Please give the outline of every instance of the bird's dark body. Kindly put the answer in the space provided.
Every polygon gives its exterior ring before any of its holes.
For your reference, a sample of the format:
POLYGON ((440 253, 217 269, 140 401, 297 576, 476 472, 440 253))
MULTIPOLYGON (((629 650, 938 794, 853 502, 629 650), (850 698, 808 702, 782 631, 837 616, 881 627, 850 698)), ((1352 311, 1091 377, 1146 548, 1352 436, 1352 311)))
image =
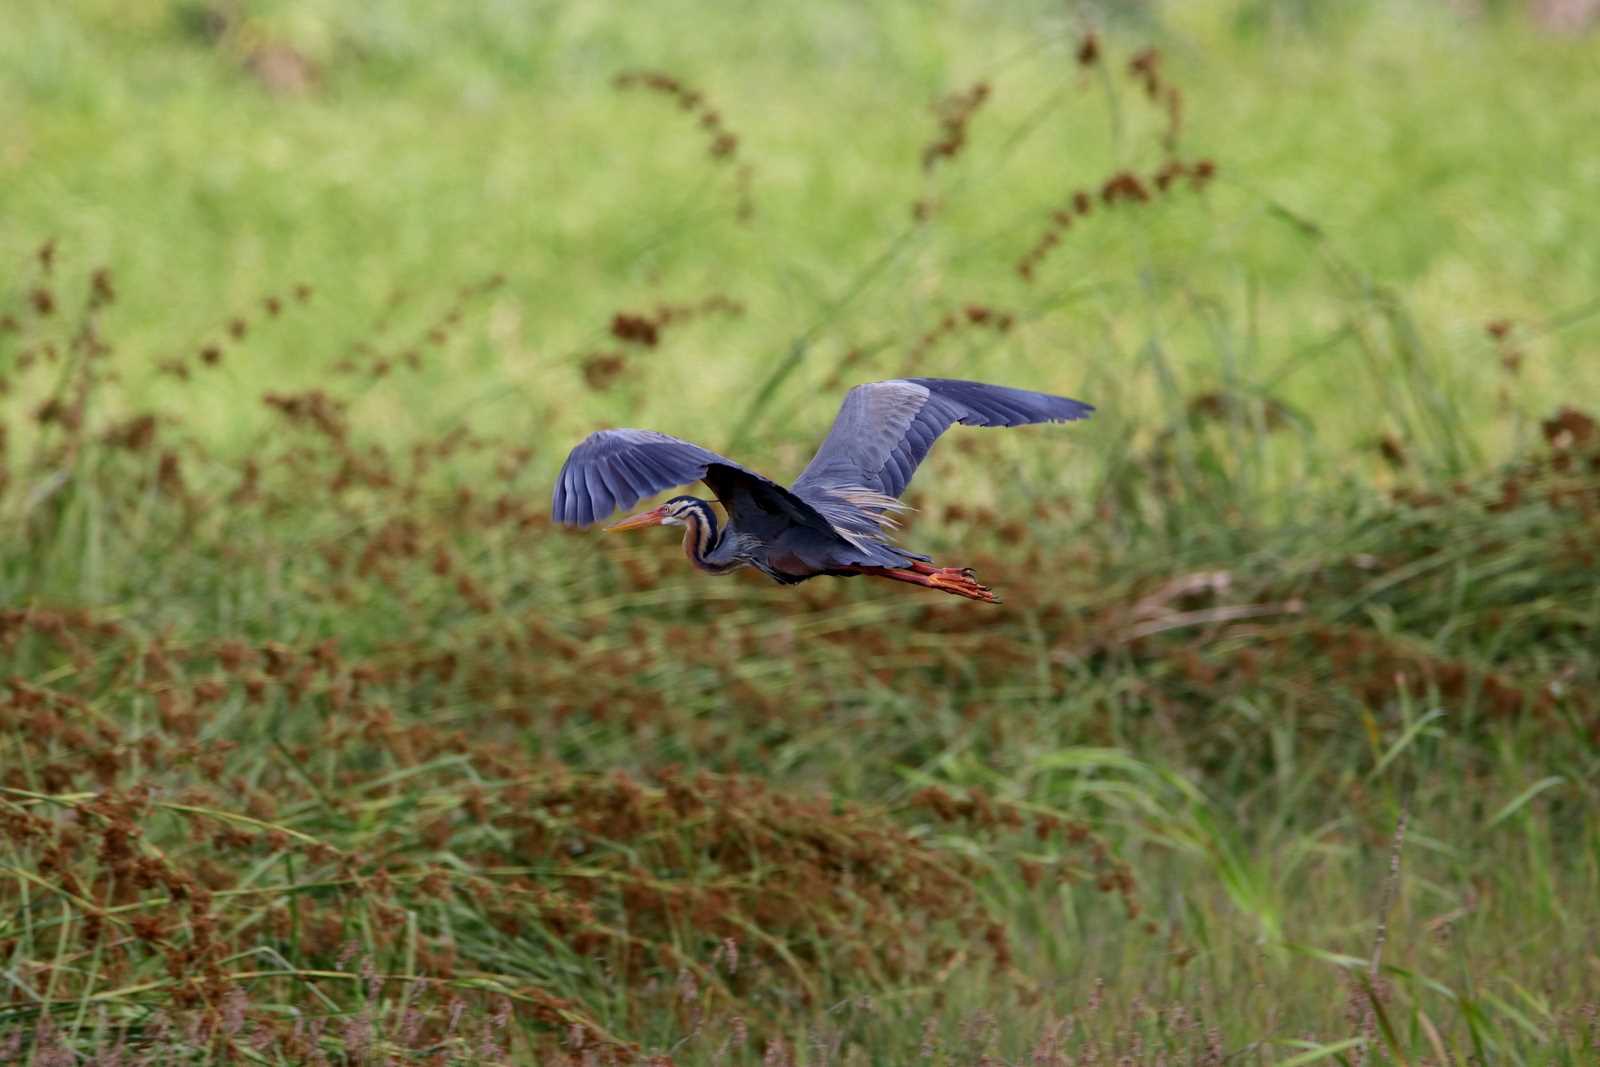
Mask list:
POLYGON ((686 526, 685 548, 692 562, 709 573, 721 573, 752 565, 782 584, 794 584, 819 575, 850 576, 865 573, 936 587, 974 599, 992 599, 987 590, 951 568, 931 568, 926 558, 888 540, 899 498, 936 438, 951 425, 1008 426, 1082 419, 1094 411, 1090 405, 1063 397, 967 381, 918 378, 872 383, 851 390, 819 451, 790 489, 697 445, 655 431, 631 429, 603 430, 590 435, 572 451, 558 476, 552 500, 552 517, 566 524, 587 525, 664 489, 703 480, 727 511, 727 523, 721 526, 708 502, 684 495, 619 526, 666 523, 686 526))

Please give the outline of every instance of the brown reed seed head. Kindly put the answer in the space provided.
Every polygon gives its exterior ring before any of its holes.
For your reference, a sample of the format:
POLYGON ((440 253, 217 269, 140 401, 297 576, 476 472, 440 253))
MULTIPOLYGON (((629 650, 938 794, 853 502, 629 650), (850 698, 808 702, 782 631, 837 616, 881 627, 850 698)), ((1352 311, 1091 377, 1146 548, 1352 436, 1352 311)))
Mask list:
MULTIPOLYGON (((740 137, 726 127, 721 112, 710 103, 701 91, 692 88, 676 77, 665 72, 648 70, 632 70, 620 73, 613 78, 613 86, 620 90, 641 89, 666 96, 695 118, 696 124, 708 137, 708 154, 716 161, 731 160, 736 156, 740 137)), ((748 176, 741 181, 748 182, 748 176)))
POLYGON ((1090 30, 1081 39, 1075 53, 1076 60, 1079 66, 1087 68, 1097 64, 1100 57, 1100 43, 1097 34, 1090 30))
POLYGON ((1163 84, 1160 71, 1161 59, 1159 51, 1152 46, 1135 54, 1128 63, 1128 72, 1144 89, 1148 97, 1153 100, 1158 98, 1163 84))
MULTIPOLYGON (((924 355, 942 341, 962 330, 981 329, 998 334, 1007 334, 1015 324, 1015 315, 1011 312, 980 304, 967 304, 958 312, 945 313, 933 328, 923 333, 913 345, 910 353, 914 361, 924 355)), ((917 369, 913 361, 912 372, 917 369)))
POLYGON ((934 110, 938 120, 939 136, 924 148, 922 156, 923 170, 930 170, 938 163, 951 160, 958 156, 966 145, 968 127, 975 114, 989 98, 991 90, 988 83, 980 81, 964 91, 953 93, 935 104, 934 110))
MULTIPOLYGON (((1025 281, 1034 281, 1039 266, 1062 241, 1064 233, 1073 226, 1075 219, 1082 219, 1093 211, 1093 199, 1087 190, 1077 190, 1071 196, 1068 204, 1050 212, 1047 228, 1017 262, 1016 270, 1025 281)), ((1190 189, 1202 189, 1215 176, 1215 164, 1206 158, 1189 165, 1177 159, 1169 159, 1150 178, 1158 193, 1167 193, 1181 177, 1188 177, 1190 189)), ((1150 203, 1153 199, 1149 188, 1141 178, 1130 171, 1119 171, 1104 180, 1099 188, 1099 198, 1108 207, 1124 204, 1138 205, 1150 203)))
POLYGON ((611 335, 621 342, 647 348, 654 348, 660 343, 663 332, 669 327, 702 318, 715 316, 738 317, 745 311, 742 303, 717 292, 696 302, 679 304, 663 303, 646 312, 619 311, 613 315, 609 328, 611 335))
MULTIPOLYGON (((1016 262, 1015 271, 1024 281, 1035 282, 1043 262, 1061 244, 1075 217, 1081 219, 1092 213, 1096 196, 1105 206, 1148 204, 1152 199, 1151 186, 1160 194, 1171 192, 1182 178, 1187 178, 1189 188, 1199 191, 1215 177, 1216 164, 1208 158, 1188 164, 1174 156, 1181 133, 1183 121, 1183 102, 1180 90, 1162 79, 1160 53, 1149 47, 1130 57, 1127 70, 1145 89, 1150 99, 1160 102, 1168 119, 1159 141, 1168 158, 1147 180, 1128 170, 1117 171, 1101 182, 1096 195, 1082 188, 1072 193, 1067 204, 1050 212, 1047 227, 1016 262)), ((1092 32, 1079 45, 1078 60, 1087 67, 1100 59, 1100 44, 1092 32)))

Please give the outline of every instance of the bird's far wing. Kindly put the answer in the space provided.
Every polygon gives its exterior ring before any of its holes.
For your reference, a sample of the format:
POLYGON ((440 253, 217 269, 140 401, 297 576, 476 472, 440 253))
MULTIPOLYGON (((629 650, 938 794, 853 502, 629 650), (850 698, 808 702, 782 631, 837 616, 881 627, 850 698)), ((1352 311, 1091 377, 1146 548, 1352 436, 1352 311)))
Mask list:
MULTIPOLYGON (((1036 423, 1072 421, 1090 416, 1093 406, 1073 399, 1019 389, 960 380, 928 378, 909 378, 865 384, 849 390, 828 436, 795 483, 795 492, 813 502, 823 496, 850 496, 849 490, 862 489, 891 498, 900 496, 937 438, 954 423, 984 427, 1009 427, 1036 423)), ((864 506, 875 511, 883 508, 866 500, 864 506)))
POLYGON ((557 477, 552 498, 552 519, 568 525, 590 525, 620 508, 629 508, 641 499, 674 487, 704 481, 737 519, 753 505, 757 512, 827 529, 826 521, 810 506, 779 485, 707 449, 660 432, 638 429, 610 429, 593 432, 572 450, 557 477))

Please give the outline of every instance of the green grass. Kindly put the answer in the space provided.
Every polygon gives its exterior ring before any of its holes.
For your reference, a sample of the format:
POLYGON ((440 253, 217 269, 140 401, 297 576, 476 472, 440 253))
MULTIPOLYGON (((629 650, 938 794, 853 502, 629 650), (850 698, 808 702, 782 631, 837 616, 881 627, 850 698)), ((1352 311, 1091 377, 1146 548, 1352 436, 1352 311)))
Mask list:
MULTIPOLYGON (((1537 36, 1513 23, 1494 33, 1436 10, 1349 17, 1316 33, 1239 33, 1228 6, 1196 5, 1161 28, 1126 26, 1116 61, 1153 39, 1186 97, 1183 154, 1217 158, 1223 177, 1202 202, 1080 229, 1029 287, 1009 269, 1060 200, 1123 166, 1154 169, 1160 118, 1120 75, 1107 87, 1071 62, 1080 23, 1054 4, 993 16, 986 7, 892 6, 871 17, 838 9, 712 22, 664 7, 651 20, 608 19, 586 5, 427 20, 396 4, 362 18, 337 5, 262 6, 217 49, 203 46, 168 4, 22 5, 7 43, 4 101, 16 127, 6 159, 1 242, 14 265, 46 232, 153 297, 117 309, 117 334, 139 368, 197 345, 270 289, 306 280, 325 298, 270 366, 233 366, 239 397, 205 422, 209 434, 249 424, 261 386, 316 378, 399 290, 421 294, 504 271, 509 282, 483 331, 411 390, 392 385, 370 403, 405 425, 462 409, 542 446, 617 413, 614 398, 586 398, 573 356, 601 343, 612 311, 729 290, 749 314, 680 336, 677 357, 635 368, 641 416, 665 423, 691 414, 647 399, 692 390, 706 410, 735 410, 799 336, 814 346, 781 397, 804 431, 821 426, 829 405, 798 402, 845 350, 918 335, 954 305, 976 300, 1016 309, 1027 326, 985 359, 998 371, 1098 391, 1132 376, 1128 361, 1154 336, 1181 366, 1219 368, 1199 302, 1219 304, 1290 400, 1313 406, 1323 432, 1360 432, 1375 397, 1352 389, 1343 368, 1360 353, 1339 336, 1346 312, 1331 296, 1324 262, 1272 206, 1312 219, 1367 279, 1397 289, 1430 343, 1463 354, 1434 368, 1474 410, 1493 399, 1481 324, 1503 315, 1537 324, 1594 300, 1596 207, 1580 191, 1600 162, 1569 87, 1594 72, 1589 42, 1537 36), (740 137, 757 215, 738 224, 731 168, 708 165, 704 139, 667 100, 610 87, 618 70, 665 68, 704 90, 740 137), (995 86, 964 157, 926 177, 915 163, 934 132, 930 102, 982 78, 995 86), (307 99, 274 97, 238 67, 237 54, 259 38, 291 42, 324 66, 324 89, 307 99), (926 195, 945 202, 938 224, 908 233, 911 202, 926 195)), ((1529 361, 1530 405, 1594 388, 1592 321, 1551 335, 1529 361)), ((892 346, 863 370, 898 371, 892 346)))
POLYGON ((0 44, 0 263, 0 678, 0 1050, 52 1065, 72 1050, 200 1062, 598 1062, 625 1053, 695 1062, 933 1062, 1588 1063, 1598 1047, 1600 626, 1593 348, 1600 342, 1600 148, 1586 130, 1594 41, 1424 5, 1192 4, 1112 16, 1039 6, 607 7, 275 5, 21 4, 0 44), (1000 434, 955 431, 921 471, 907 537, 943 562, 972 564, 1008 601, 997 609, 856 582, 702 578, 668 539, 559 532, 544 519, 550 479, 571 443, 598 424, 648 425, 733 451, 779 477, 799 469, 850 382, 918 371, 1052 389, 1097 403, 1091 423, 1000 434), (1213 160, 1216 179, 1108 208, 1098 191, 1121 170, 1152 180, 1168 120, 1125 69, 1149 45, 1183 100, 1178 161, 1213 160), (662 70, 703 92, 739 146, 719 161, 693 114, 614 75, 662 70), (941 97, 988 84, 957 157, 923 168, 941 97), (647 347, 612 336, 613 316, 716 298, 647 347), (318 69, 305 93, 269 91, 249 56, 288 47, 318 69), (1080 188, 1096 201, 1025 280, 1015 268, 1080 188), (1102 65, 1074 58, 1087 25, 1101 33, 1102 65))

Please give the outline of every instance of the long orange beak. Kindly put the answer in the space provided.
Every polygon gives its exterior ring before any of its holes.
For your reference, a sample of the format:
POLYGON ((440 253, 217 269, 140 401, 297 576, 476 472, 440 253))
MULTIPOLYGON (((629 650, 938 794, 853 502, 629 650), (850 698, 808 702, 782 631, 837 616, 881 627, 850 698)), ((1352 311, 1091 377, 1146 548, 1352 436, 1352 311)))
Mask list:
POLYGON ((607 533, 658 525, 662 523, 664 518, 664 507, 659 507, 655 509, 637 514, 605 528, 603 532, 607 533))

